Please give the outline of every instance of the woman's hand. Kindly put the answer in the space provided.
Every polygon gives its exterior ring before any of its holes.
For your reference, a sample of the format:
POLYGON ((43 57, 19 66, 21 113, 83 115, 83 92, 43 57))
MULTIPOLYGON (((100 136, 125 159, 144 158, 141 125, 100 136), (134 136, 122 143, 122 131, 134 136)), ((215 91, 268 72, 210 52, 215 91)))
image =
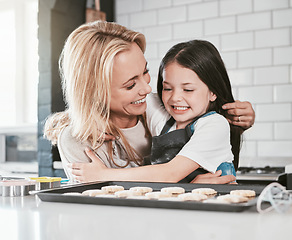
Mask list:
POLYGON ((255 118, 255 113, 250 102, 243 102, 236 100, 238 101, 236 101, 232 103, 228 103, 222 106, 223 110, 227 110, 228 116, 227 114, 227 119, 231 124, 242 127, 245 130, 249 128, 254 124, 255 118))
POLYGON ((104 141, 114 141, 115 139, 115 137, 113 135, 106 133, 103 134, 104 141))
POLYGON ((197 176, 197 177, 193 179, 191 183, 196 183, 213 184, 225 184, 230 183, 234 184, 236 180, 235 176, 231 175, 229 175, 221 176, 222 171, 221 170, 217 170, 215 174, 211 173, 201 174, 197 176))
MULTIPOLYGON (((112 135, 108 133, 104 132, 102 132, 102 136, 103 140, 106 142, 110 141, 114 141, 116 138, 112 135)), ((101 131, 99 131, 100 132, 101 134, 101 131)))
POLYGON ((102 180, 103 177, 107 169, 108 169, 103 163, 95 154, 91 149, 87 148, 86 147, 85 151, 88 156, 92 161, 93 162, 87 163, 70 163, 68 166, 71 170, 75 178, 78 182, 85 182, 98 181, 102 180))

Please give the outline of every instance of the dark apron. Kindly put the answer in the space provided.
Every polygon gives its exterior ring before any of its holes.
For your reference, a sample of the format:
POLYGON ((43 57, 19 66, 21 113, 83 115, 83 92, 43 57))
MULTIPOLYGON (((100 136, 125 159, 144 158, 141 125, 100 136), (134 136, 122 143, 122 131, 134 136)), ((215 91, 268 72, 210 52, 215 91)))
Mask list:
MULTIPOLYGON (((159 164, 166 163, 173 159, 190 139, 194 131, 194 125, 199 118, 207 116, 216 113, 213 111, 205 114, 196 118, 183 129, 173 130, 175 131, 168 132, 175 122, 175 120, 171 117, 167 122, 163 128, 159 136, 152 137, 152 144, 150 162, 152 164, 159 164)), ((197 175, 207 173, 209 172, 201 168, 198 168, 183 179, 178 182, 182 183, 191 182, 197 175)))

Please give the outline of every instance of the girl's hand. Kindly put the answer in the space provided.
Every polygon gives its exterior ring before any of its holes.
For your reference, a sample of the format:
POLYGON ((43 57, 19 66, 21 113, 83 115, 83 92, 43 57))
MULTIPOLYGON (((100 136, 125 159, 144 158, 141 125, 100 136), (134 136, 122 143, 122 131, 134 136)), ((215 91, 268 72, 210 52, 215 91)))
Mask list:
POLYGON ((238 101, 236 101, 232 103, 228 103, 222 106, 223 110, 227 110, 228 116, 227 114, 227 119, 231 124, 242 127, 245 130, 249 128, 254 124, 255 118, 255 113, 250 102, 243 102, 236 100, 238 101))
POLYGON ((85 151, 88 156, 92 161, 93 162, 87 163, 71 163, 67 166, 71 169, 72 173, 77 181, 82 183, 87 182, 96 181, 100 181, 104 175, 107 169, 108 169, 103 163, 95 154, 90 148, 86 148, 85 151))
POLYGON ((217 170, 215 174, 211 173, 201 174, 197 176, 197 177, 193 179, 191 183, 196 183, 213 184, 225 184, 229 183, 234 184, 234 180, 235 182, 236 180, 235 176, 231 175, 229 175, 221 176, 222 171, 221 170, 217 170))

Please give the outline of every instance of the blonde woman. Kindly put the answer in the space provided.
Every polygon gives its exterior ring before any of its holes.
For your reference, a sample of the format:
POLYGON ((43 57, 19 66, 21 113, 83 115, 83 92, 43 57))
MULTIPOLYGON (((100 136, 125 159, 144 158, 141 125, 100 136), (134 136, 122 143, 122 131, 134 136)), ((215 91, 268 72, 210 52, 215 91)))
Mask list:
MULTIPOLYGON (((146 44, 144 35, 114 23, 99 21, 83 25, 71 33, 66 42, 60 58, 60 69, 65 99, 67 106, 67 111, 54 114, 47 119, 44 132, 45 137, 57 145, 66 174, 71 181, 76 180, 67 163, 87 163, 91 161, 85 152, 86 148, 93 149, 95 154, 104 164, 108 168, 126 168, 144 165, 143 158, 150 154, 151 140, 151 135, 146 122, 151 126, 154 125, 150 118, 146 119, 145 115, 146 107, 146 96, 151 92, 150 79, 144 54, 146 44), (105 136, 113 136, 114 141, 105 141, 105 136)), ((250 104, 238 102, 231 103, 228 107, 234 121, 239 111, 241 116, 245 116, 243 121, 235 123, 244 126, 251 126, 254 120, 254 113, 250 104)), ((234 180, 234 176, 227 176, 217 177, 221 174, 206 175, 199 178, 206 182, 226 183, 234 180)), ((76 178, 80 181, 94 180, 94 172, 86 170, 82 172, 87 175, 85 179, 76 178)))
POLYGON ((87 145, 95 150, 99 157, 107 167, 135 167, 143 164, 143 157, 149 154, 150 150, 151 138, 145 123, 145 116, 146 104, 144 100, 151 89, 149 85, 150 79, 147 68, 147 63, 143 54, 145 50, 145 37, 141 34, 127 29, 117 24, 100 21, 81 26, 71 33, 66 42, 60 58, 60 69, 65 99, 68 108, 65 112, 57 113, 49 117, 45 125, 45 136, 53 142, 57 144, 66 174, 70 179, 74 179, 66 166, 68 162, 89 162, 88 158, 83 151, 87 145), (126 72, 125 81, 121 83, 114 83, 115 76, 121 74, 113 66, 120 52, 130 52, 130 58, 125 67, 130 70, 126 72), (104 142, 104 133, 114 136, 119 140, 104 142), (128 50, 134 45, 133 52, 128 50))

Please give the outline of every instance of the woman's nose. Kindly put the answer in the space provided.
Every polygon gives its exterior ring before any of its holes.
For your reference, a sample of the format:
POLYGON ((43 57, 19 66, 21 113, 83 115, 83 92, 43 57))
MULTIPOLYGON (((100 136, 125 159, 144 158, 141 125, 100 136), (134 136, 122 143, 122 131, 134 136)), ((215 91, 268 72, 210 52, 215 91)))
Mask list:
POLYGON ((140 91, 142 95, 147 94, 149 94, 152 90, 151 86, 148 84, 144 84, 144 87, 140 90, 142 91, 140 91))
POLYGON ((144 78, 142 82, 143 82, 142 89, 141 87, 140 94, 142 95, 149 94, 152 90, 151 86, 149 85, 150 81, 150 77, 146 78, 144 78))

